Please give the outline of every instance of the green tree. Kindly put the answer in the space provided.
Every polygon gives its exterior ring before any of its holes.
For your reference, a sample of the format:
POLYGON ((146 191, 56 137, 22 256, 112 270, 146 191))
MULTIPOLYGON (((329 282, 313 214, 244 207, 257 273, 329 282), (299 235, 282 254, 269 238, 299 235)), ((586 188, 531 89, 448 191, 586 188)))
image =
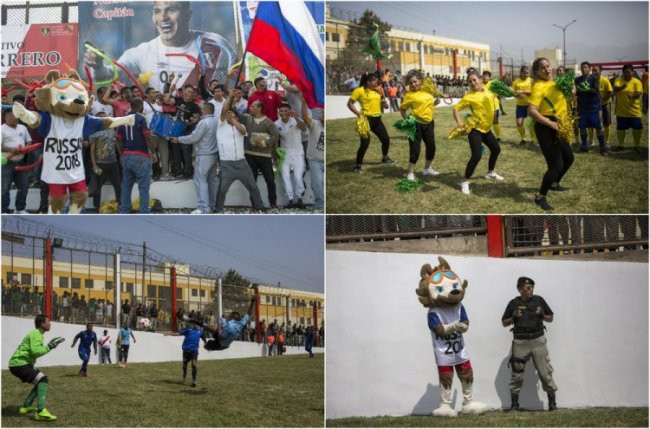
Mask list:
POLYGON ((381 20, 375 13, 370 10, 365 10, 360 18, 353 20, 350 25, 345 47, 341 52, 338 58, 334 63, 335 65, 352 67, 355 72, 361 70, 368 71, 375 70, 376 64, 374 60, 368 55, 362 52, 367 45, 370 38, 378 28, 380 33, 380 43, 384 53, 388 48, 384 33, 390 31, 391 25, 381 20))
MULTIPOLYGON (((230 268, 222 279, 222 284, 223 310, 225 315, 234 310, 240 311, 246 311, 252 291, 249 287, 252 282, 232 268, 230 268)), ((215 304, 218 298, 215 293, 215 304)))

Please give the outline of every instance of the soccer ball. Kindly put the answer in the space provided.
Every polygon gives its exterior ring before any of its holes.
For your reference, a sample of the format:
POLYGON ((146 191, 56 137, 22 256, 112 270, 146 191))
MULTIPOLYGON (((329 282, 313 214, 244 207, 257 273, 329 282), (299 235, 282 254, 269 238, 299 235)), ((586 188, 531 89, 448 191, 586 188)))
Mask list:
POLYGON ((142 329, 149 329, 149 328, 151 324, 149 319, 148 318, 144 318, 140 320, 140 324, 142 329))

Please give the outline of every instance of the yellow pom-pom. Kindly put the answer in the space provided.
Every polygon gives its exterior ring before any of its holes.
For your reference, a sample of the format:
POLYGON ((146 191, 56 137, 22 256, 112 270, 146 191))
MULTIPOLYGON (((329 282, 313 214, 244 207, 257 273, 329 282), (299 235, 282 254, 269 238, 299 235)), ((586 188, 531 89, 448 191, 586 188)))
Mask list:
POLYGON ((99 212, 101 214, 114 214, 118 213, 119 205, 119 203, 115 200, 107 200, 109 201, 105 201, 100 205, 99 212))
POLYGON ((358 134, 363 138, 368 138, 370 135, 370 128, 369 123, 366 116, 362 113, 356 120, 355 125, 355 129, 358 134))
POLYGON ((570 144, 573 143, 574 135, 574 124, 578 118, 574 116, 572 112, 568 110, 568 114, 558 117, 558 136, 561 140, 566 142, 570 144))
MULTIPOLYGON (((132 211, 137 212, 141 211, 140 210, 140 199, 138 196, 132 203, 132 211)), ((153 199, 149 199, 149 208, 152 208, 155 204, 155 200, 153 199)))
POLYGON ((477 121, 470 117, 463 124, 452 129, 448 135, 448 139, 452 139, 467 136, 471 131, 473 129, 478 125, 477 121))

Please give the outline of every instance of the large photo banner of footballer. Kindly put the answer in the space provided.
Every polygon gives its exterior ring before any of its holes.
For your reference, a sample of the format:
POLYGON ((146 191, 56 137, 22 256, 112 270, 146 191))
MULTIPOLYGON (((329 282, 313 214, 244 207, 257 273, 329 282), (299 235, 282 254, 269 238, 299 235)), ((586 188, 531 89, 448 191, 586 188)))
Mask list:
POLYGON ((187 84, 197 85, 203 70, 206 86, 212 79, 226 84, 232 67, 241 58, 243 47, 238 40, 235 2, 171 1, 136 2, 128 1, 96 1, 92 2, 79 2, 79 73, 84 76, 86 66, 93 77, 95 87, 109 85, 117 77, 121 83, 131 87, 136 79, 143 88, 152 87, 161 91, 171 72, 178 78, 177 88, 187 84))

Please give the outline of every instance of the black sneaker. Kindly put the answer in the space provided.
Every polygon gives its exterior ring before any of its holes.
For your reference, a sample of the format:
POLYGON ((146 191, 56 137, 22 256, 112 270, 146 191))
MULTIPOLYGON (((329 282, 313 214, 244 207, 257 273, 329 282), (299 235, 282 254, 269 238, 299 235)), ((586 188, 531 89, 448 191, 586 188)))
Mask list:
POLYGON ((588 153, 589 151, 588 146, 587 148, 583 147, 582 147, 577 151, 580 153, 588 153))
POLYGON ((386 164, 393 164, 396 162, 387 156, 385 157, 383 157, 381 163, 386 164))
POLYGON ((522 146, 524 146, 528 143, 524 140, 521 140, 519 144, 522 146))
POLYGON ((566 187, 559 185, 559 184, 555 186, 551 186, 550 189, 551 191, 560 192, 568 191, 570 189, 566 187))
POLYGON ((196 381, 193 380, 191 384, 191 387, 196 387, 197 384, 196 381))
POLYGON ((546 197, 538 197, 536 196, 533 201, 534 205, 541 208, 542 210, 547 211, 551 211, 555 209, 547 203, 546 197))
POLYGON ((363 171, 360 166, 355 166, 354 171, 355 174, 359 174, 363 173, 363 171))

